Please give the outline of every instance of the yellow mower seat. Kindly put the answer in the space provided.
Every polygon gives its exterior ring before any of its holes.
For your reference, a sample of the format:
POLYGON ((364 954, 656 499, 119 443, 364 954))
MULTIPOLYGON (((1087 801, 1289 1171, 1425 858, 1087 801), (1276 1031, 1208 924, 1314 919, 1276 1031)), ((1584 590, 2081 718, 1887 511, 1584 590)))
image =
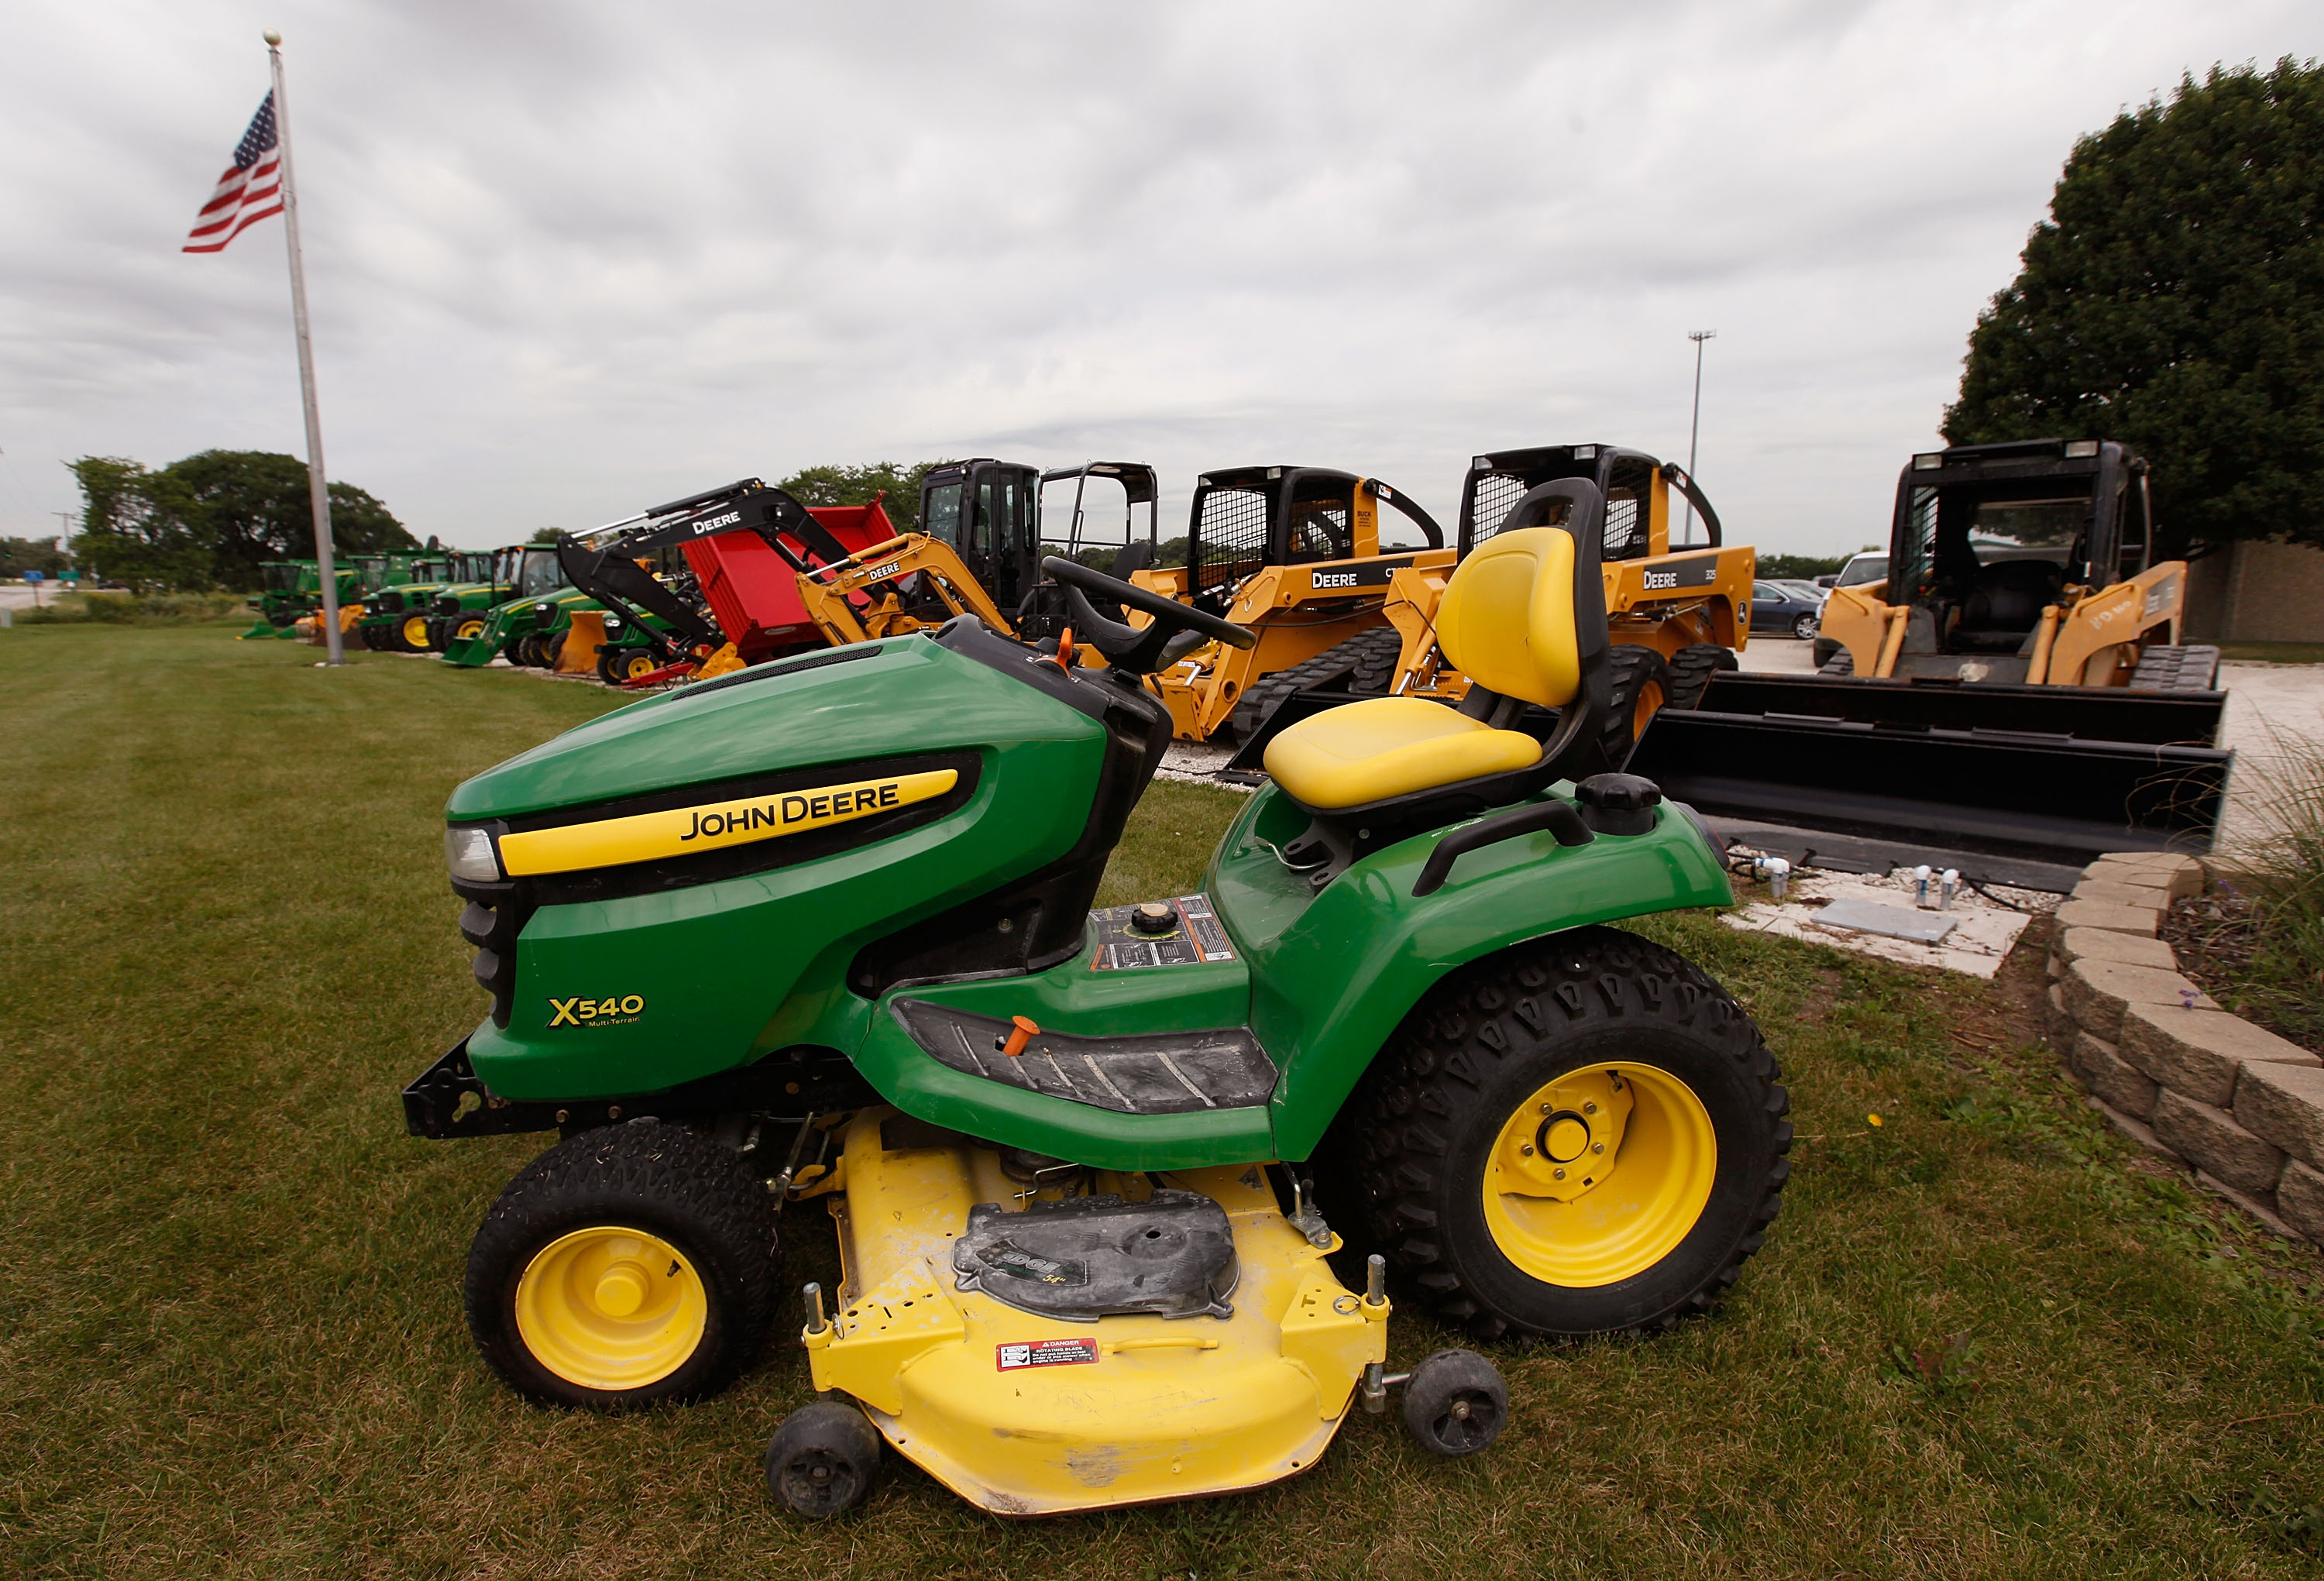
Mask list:
MULTIPOLYGON (((1528 767, 1540 759, 1542 744, 1525 732, 1496 729, 1437 703, 1414 698, 1381 698, 1332 708, 1287 728, 1269 743, 1263 758, 1268 774, 1299 804, 1323 811, 1351 807, 1528 767)), ((1471 553, 1449 580, 1435 620, 1438 644, 1447 662, 1492 693, 1551 708, 1563 707, 1579 691, 1581 670, 1573 607, 1573 538, 1557 528, 1503 531, 1471 553)))
POLYGON ((1540 755, 1540 743, 1524 732, 1495 730, 1438 703, 1416 698, 1370 699, 1328 710, 1286 730, 1270 742, 1263 758, 1268 772, 1286 792, 1305 806, 1326 809, 1359 805, 1471 777, 1525 768, 1540 755))

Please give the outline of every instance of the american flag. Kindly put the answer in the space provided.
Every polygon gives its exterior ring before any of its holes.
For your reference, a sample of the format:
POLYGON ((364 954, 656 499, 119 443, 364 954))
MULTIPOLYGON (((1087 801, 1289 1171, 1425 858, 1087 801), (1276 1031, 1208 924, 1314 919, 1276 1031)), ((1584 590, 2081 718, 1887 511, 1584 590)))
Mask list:
POLYGON ((246 226, 282 210, 280 160, 273 94, 270 90, 234 152, 233 164, 222 174, 216 189, 200 211, 184 253, 218 253, 246 226))

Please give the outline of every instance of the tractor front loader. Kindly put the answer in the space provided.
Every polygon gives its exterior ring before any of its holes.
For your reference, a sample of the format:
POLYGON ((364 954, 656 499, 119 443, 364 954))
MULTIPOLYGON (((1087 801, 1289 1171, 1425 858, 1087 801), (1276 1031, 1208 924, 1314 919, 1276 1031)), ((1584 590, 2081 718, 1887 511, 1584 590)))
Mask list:
POLYGON ((1886 581, 1834 590, 1823 611, 1819 646, 1831 655, 1817 675, 1716 676, 1698 711, 1665 719, 1645 740, 1635 767, 1720 823, 1729 835, 1798 860, 1857 871, 1940 861, 1978 879, 2061 889, 2098 853, 2126 850, 2208 850, 2217 828, 2231 754, 2216 745, 2226 695, 2213 688, 2218 649, 2181 644, 2186 562, 2154 561, 2147 462, 2114 442, 2046 440, 1952 448, 1914 455, 1898 482, 1886 581))
POLYGON ((1600 569, 1609 627, 1611 705, 1600 718, 1599 760, 1609 769, 1620 769, 1650 722, 1665 707, 1694 708, 1713 676, 1736 670, 1735 652, 1746 645, 1757 552, 1749 546, 1726 546, 1719 515, 1684 469, 1638 451, 1600 443, 1510 450, 1475 456, 1464 481, 1455 555, 1419 557, 1389 576, 1381 613, 1388 629, 1365 631, 1310 668, 1321 671, 1342 657, 1351 660, 1286 690, 1268 723, 1249 734, 1230 771, 1256 770, 1273 735, 1317 712, 1365 696, 1414 696, 1457 705, 1467 696, 1472 680, 1446 661, 1438 640, 1436 617, 1454 566, 1499 533, 1517 501, 1535 487, 1561 479, 1589 480, 1606 501, 1605 548, 1600 569), (1674 490, 1699 521, 1673 546, 1674 490))
POLYGON ((1250 740, 1284 696, 1329 683, 1394 653, 1395 634, 1383 611, 1393 578, 1409 570, 1449 574, 1455 556, 1439 526, 1416 502, 1378 480, 1329 469, 1290 466, 1252 466, 1213 471, 1201 477, 1192 501, 1185 564, 1135 570, 1126 580, 1249 630, 1256 639, 1249 648, 1208 644, 1150 679, 1180 740, 1250 740), (1406 518, 1422 544, 1390 551, 1382 548, 1379 507, 1384 502, 1406 518))

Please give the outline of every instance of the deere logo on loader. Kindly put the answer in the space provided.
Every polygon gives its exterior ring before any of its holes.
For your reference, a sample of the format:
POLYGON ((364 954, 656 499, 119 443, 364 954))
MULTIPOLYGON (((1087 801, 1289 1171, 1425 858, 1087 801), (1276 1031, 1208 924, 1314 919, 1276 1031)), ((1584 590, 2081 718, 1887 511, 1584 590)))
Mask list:
POLYGON ((651 860, 811 831, 892 810, 945 795, 957 783, 958 771, 947 768, 854 782, 503 835, 499 843, 505 871, 512 877, 549 874, 651 860))

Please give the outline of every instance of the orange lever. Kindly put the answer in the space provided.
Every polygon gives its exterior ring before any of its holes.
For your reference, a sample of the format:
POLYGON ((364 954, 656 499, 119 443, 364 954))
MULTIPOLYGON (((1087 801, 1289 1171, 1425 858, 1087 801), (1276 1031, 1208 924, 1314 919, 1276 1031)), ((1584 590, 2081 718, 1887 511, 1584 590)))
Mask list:
POLYGON ((1012 1029, 1001 1047, 1001 1052, 1010 1058, 1022 1055, 1031 1036, 1038 1034, 1040 1030, 1036 1023, 1022 1016, 1012 1016, 1012 1029))
POLYGON ((1072 666, 1074 648, 1071 627, 1065 627, 1060 635, 1056 657, 1060 666, 1069 670, 1072 666))

